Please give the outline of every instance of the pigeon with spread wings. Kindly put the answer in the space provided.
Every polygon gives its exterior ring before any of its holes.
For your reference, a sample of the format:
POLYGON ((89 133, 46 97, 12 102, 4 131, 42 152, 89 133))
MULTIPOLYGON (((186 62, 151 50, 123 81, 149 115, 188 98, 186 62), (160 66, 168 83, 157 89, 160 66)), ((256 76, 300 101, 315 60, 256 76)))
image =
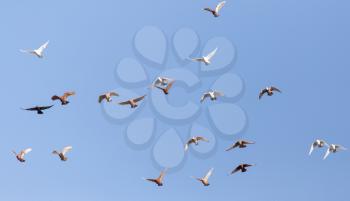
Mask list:
POLYGON ((222 9, 226 2, 227 1, 223 1, 218 4, 217 5, 215 9, 208 8, 204 8, 204 10, 209 12, 213 14, 214 17, 219 17, 220 15, 219 16, 219 11, 222 9))
POLYGON ((70 96, 76 95, 75 94, 75 92, 71 91, 73 92, 66 92, 61 96, 55 95, 50 98, 54 101, 56 100, 60 100, 62 106, 63 105, 67 105, 69 103, 68 98, 70 96))
POLYGON ((230 174, 232 175, 233 174, 240 171, 241 172, 246 172, 248 167, 254 166, 251 164, 247 164, 243 163, 245 164, 241 164, 237 166, 234 170, 232 170, 230 174))
POLYGON ((112 100, 112 96, 119 96, 119 94, 115 92, 107 92, 107 93, 100 95, 99 98, 98 102, 101 103, 105 98, 107 102, 111 102, 112 100))
POLYGON ((68 159, 68 157, 66 157, 66 154, 70 151, 72 150, 72 146, 67 146, 63 148, 62 151, 57 151, 55 150, 51 153, 57 155, 58 155, 61 161, 67 161, 68 159))
POLYGON ((336 153, 342 150, 343 151, 347 150, 346 148, 341 145, 334 144, 330 144, 328 148, 325 155, 324 154, 323 160, 324 160, 328 157, 330 153, 336 153))
POLYGON ((39 114, 44 114, 43 111, 44 110, 46 110, 54 106, 55 105, 51 105, 49 106, 37 106, 30 108, 25 108, 27 109, 22 108, 23 110, 32 111, 36 111, 38 115, 39 114))
POLYGON ((121 105, 130 105, 132 109, 133 108, 136 108, 138 106, 137 103, 138 102, 144 99, 146 95, 140 97, 133 99, 132 99, 122 102, 118 103, 121 105))
POLYGON ((43 54, 44 50, 48 47, 49 41, 46 42, 37 49, 31 50, 19 50, 24 53, 28 53, 36 56, 39 58, 43 58, 43 54))
POLYGON ((201 182, 204 186, 208 186, 210 185, 209 180, 209 179, 213 172, 214 168, 211 168, 203 178, 199 178, 193 177, 195 179, 201 182))
POLYGON ((165 88, 158 86, 154 86, 157 88, 163 91, 164 93, 164 94, 168 95, 169 93, 169 91, 172 87, 175 81, 171 81, 170 84, 169 82, 165 88))
POLYGON ((280 93, 282 92, 277 88, 272 86, 268 87, 267 87, 261 90, 259 94, 259 99, 261 99, 264 94, 268 94, 266 95, 271 96, 275 93, 273 92, 276 91, 280 93))
POLYGON ((328 146, 328 145, 324 140, 318 139, 316 140, 312 143, 309 151, 309 155, 311 155, 314 149, 317 148, 323 148, 324 146, 328 146))
POLYGON ((210 98, 213 101, 217 100, 218 97, 220 97, 224 96, 224 93, 218 91, 212 90, 211 91, 205 92, 202 96, 200 102, 202 103, 206 98, 210 98))
POLYGON ((26 161, 24 157, 25 157, 25 155, 32 151, 32 148, 29 148, 22 150, 17 154, 14 150, 13 152, 15 155, 18 161, 24 163, 26 161))
POLYGON ((216 53, 218 49, 219 48, 216 48, 206 56, 201 57, 197 58, 192 58, 191 60, 193 61, 202 62, 207 65, 211 64, 211 60, 212 58, 216 53))
POLYGON ((209 140, 201 136, 195 136, 191 138, 190 138, 185 145, 185 148, 184 148, 186 152, 188 149, 190 144, 193 144, 198 145, 199 143, 199 141, 209 142, 209 140))
POLYGON ((238 147, 239 148, 246 148, 248 144, 255 144, 255 142, 248 141, 244 140, 239 140, 237 141, 228 148, 227 147, 226 151, 229 151, 233 149, 238 147))
POLYGON ((167 170, 168 169, 164 169, 163 172, 162 170, 158 178, 153 179, 149 178, 143 178, 144 180, 155 183, 156 184, 159 186, 163 186, 163 181, 165 174, 167 170))

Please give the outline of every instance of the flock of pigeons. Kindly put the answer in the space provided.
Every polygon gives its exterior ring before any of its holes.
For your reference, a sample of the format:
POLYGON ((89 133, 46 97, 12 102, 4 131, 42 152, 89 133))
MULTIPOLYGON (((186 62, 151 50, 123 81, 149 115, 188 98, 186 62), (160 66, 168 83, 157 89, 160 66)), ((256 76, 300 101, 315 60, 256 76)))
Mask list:
MULTIPOLYGON (((155 88, 160 90, 167 96, 176 80, 171 78, 163 77, 157 77, 150 86, 151 89, 155 88)), ((318 139, 312 143, 309 153, 310 156, 315 148, 322 148, 326 146, 328 147, 323 159, 326 159, 330 153, 335 153, 341 150, 346 150, 346 148, 340 145, 334 144, 329 145, 323 140, 318 139)), ((224 96, 224 93, 216 90, 210 90, 202 94, 200 101, 201 103, 209 97, 211 101, 215 101, 219 97, 224 96)), ((207 65, 211 65, 211 60, 215 55, 218 49, 216 48, 207 55, 197 58, 190 58, 191 61, 197 62, 201 62, 207 65)), ((48 46, 49 40, 37 49, 31 50, 19 50, 22 52, 31 54, 36 56, 39 58, 43 58, 44 51, 48 46)), ((210 142, 204 136, 194 136, 189 139, 184 146, 184 150, 187 151, 192 144, 199 145, 199 141, 210 142)), ((55 95, 51 97, 52 101, 60 100, 62 106, 69 104, 68 97, 75 95, 75 92, 71 91, 72 92, 66 92, 61 96, 55 95)), ((146 95, 119 102, 119 105, 130 105, 131 108, 136 108, 139 102, 145 99, 146 95)), ((261 90, 258 97, 260 99, 265 95, 272 96, 276 92, 282 93, 280 92, 282 91, 272 85, 261 90)), ((250 144, 254 144, 255 142, 244 140, 239 140, 226 149, 226 152, 236 148, 245 148, 250 144)), ((59 156, 61 161, 67 161, 67 153, 72 150, 72 146, 66 146, 60 151, 54 150, 52 153, 59 156)), ((100 103, 106 100, 106 102, 112 102, 112 97, 120 95, 117 93, 112 91, 101 95, 98 98, 98 102, 100 103)), ((223 1, 217 5, 215 9, 208 8, 204 8, 204 10, 210 12, 215 17, 220 17, 219 12, 227 2, 223 1)), ((154 179, 148 178, 143 178, 146 180, 154 183, 159 186, 163 186, 163 181, 167 168, 160 173, 159 177, 154 179)), ((29 111, 34 111, 38 114, 44 114, 43 111, 49 109, 55 105, 50 105, 48 106, 37 106, 23 109, 29 111)), ((209 186, 209 178, 212 174, 214 169, 212 167, 203 178, 192 177, 206 186, 209 186)), ((18 161, 25 162, 25 155, 32 151, 32 148, 27 148, 17 153, 13 151, 18 161)), ((242 163, 235 167, 230 173, 231 174, 238 172, 246 172, 247 168, 252 166, 255 164, 250 164, 242 163)))

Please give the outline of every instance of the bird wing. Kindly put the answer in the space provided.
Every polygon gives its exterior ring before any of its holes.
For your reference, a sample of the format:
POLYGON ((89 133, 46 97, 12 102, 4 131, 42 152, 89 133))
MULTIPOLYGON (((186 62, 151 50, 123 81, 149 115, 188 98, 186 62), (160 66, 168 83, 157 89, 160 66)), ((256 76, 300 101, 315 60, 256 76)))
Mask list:
POLYGON ((211 59, 216 53, 218 48, 216 48, 206 56, 205 57, 206 59, 211 60, 211 59))
POLYGON ((75 95, 75 92, 71 91, 73 92, 65 92, 63 96, 65 97, 69 97, 70 96, 75 95))
POLYGON ((209 140, 201 136, 196 137, 197 140, 199 141, 199 140, 207 142, 209 142, 209 140))
POLYGON ((314 149, 315 145, 316 142, 312 143, 312 144, 310 148, 309 155, 311 155, 314 149))
POLYGON ((105 93, 104 95, 100 95, 98 101, 100 104, 106 97, 105 93))
POLYGON ((55 95, 51 97, 51 100, 55 101, 53 100, 59 100, 61 98, 59 96, 55 95))
POLYGON ((271 90, 274 91, 280 92, 281 94, 281 92, 278 88, 271 86, 271 90))
POLYGON ((323 158, 324 161, 329 155, 330 153, 330 148, 328 148, 323 158))
POLYGON ((261 90, 261 92, 259 94, 259 99, 261 99, 261 98, 264 94, 268 92, 268 90, 266 89, 265 89, 261 90))
POLYGON ((341 145, 335 145, 335 148, 339 150, 343 150, 344 151, 348 149, 346 148, 341 145))
POLYGON ((166 173, 167 169, 167 168, 163 170, 163 172, 162 170, 158 178, 161 182, 162 181, 166 173))
POLYGON ((54 106, 55 105, 52 105, 48 106, 43 106, 37 108, 40 110, 45 110, 50 108, 54 106))
POLYGON ((241 168, 242 167, 238 166, 233 170, 232 169, 231 174, 233 174, 239 171, 241 168))
POLYGON ((130 104, 130 100, 122 102, 119 102, 119 105, 126 105, 130 104))
POLYGON ((226 1, 223 1, 221 2, 216 6, 215 11, 216 13, 220 13, 219 12, 223 7, 225 5, 226 1))
POLYGON ((214 11, 210 8, 204 8, 203 10, 211 12, 212 12, 214 11))
POLYGON ((68 152, 72 150, 72 146, 66 146, 66 148, 65 146, 61 152, 64 156, 67 152, 68 152))
POLYGON ((36 111, 37 109, 37 107, 33 107, 31 108, 21 108, 21 109, 29 111, 36 111))
POLYGON ((45 49, 46 49, 49 43, 49 41, 46 42, 37 49, 38 52, 43 52, 44 50, 45 49))
POLYGON ((110 92, 110 96, 119 96, 119 94, 115 92, 110 92))
POLYGON ((144 99, 146 95, 144 95, 135 99, 133 99, 133 101, 138 102, 144 99))
POLYGON ((210 94, 208 93, 204 93, 201 98, 200 102, 202 103, 206 98, 210 96, 210 94))
POLYGON ((252 141, 242 140, 242 143, 245 144, 254 144, 256 143, 252 141))
POLYGON ((211 175, 212 175, 214 168, 211 168, 208 172, 203 179, 206 180, 208 180, 211 175))
POLYGON ((224 96, 224 93, 218 91, 214 91, 214 95, 215 97, 224 96))
POLYGON ((24 154, 23 155, 27 154, 32 151, 32 148, 27 148, 27 149, 20 151, 24 154))
POLYGON ((168 90, 172 87, 175 82, 175 80, 171 81, 167 86, 166 89, 168 90))
POLYGON ((203 58, 191 58, 192 61, 199 61, 200 62, 204 60, 203 58))
POLYGON ((237 147, 238 146, 238 142, 236 142, 236 143, 232 145, 228 148, 227 147, 226 151, 229 151, 237 147))

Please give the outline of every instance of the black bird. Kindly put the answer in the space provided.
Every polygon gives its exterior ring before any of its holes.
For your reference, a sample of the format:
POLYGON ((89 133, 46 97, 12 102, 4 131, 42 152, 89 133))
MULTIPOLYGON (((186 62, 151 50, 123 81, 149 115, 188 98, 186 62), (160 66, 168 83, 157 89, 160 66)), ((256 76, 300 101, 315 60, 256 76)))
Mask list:
POLYGON ((242 172, 246 172, 248 167, 252 166, 254 165, 248 164, 241 164, 239 165, 233 170, 232 171, 230 174, 232 175, 233 174, 240 171, 242 172))
POLYGON ((275 93, 273 92, 276 91, 280 93, 282 92, 277 88, 272 86, 268 87, 267 87, 261 90, 259 94, 259 98, 260 100, 265 93, 269 96, 271 96, 275 93))
POLYGON ((24 110, 31 111, 36 111, 38 115, 39 114, 44 114, 43 111, 44 110, 46 110, 54 106, 55 105, 52 105, 48 106, 37 106, 30 108, 25 109, 21 108, 24 110))

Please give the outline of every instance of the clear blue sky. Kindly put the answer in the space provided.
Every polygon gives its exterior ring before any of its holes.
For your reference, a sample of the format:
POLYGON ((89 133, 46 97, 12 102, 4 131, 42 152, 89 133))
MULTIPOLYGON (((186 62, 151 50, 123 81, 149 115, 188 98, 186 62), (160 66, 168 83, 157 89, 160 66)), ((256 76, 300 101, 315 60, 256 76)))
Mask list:
MULTIPOLYGON (((307 155, 310 143, 317 138, 322 138, 330 142, 350 146, 348 132, 350 128, 347 117, 350 113, 348 87, 350 40, 349 14, 350 2, 345 0, 332 1, 270 0, 228 0, 221 17, 216 19, 200 10, 204 7, 216 5, 216 1, 159 0, 137 1, 102 0, 49 1, 34 0, 30 1, 4 1, 0 3, 1 46, 0 51, 0 85, 3 93, 0 132, 0 200, 13 201, 27 200, 44 201, 149 200, 195 200, 233 199, 243 201, 271 201, 348 200, 347 182, 350 178, 349 152, 344 152, 330 156, 327 160, 322 161, 323 151, 317 149, 311 157, 307 155), (136 148, 130 145, 125 138, 125 128, 131 120, 119 122, 110 121, 96 101, 100 93, 121 87, 115 75, 116 66, 121 59, 135 56, 133 40, 137 31, 148 25, 155 26, 162 30, 170 45, 173 34, 182 27, 192 28, 200 37, 200 50, 213 37, 222 36, 233 42, 237 53, 232 71, 244 80, 244 91, 238 100, 231 100, 245 110, 248 124, 241 135, 258 143, 246 149, 228 153, 223 151, 235 138, 217 138, 215 151, 203 157, 192 154, 186 156, 180 167, 175 168, 166 176, 164 188, 159 188, 140 179, 158 176, 160 168, 152 156, 153 147, 158 135, 146 147, 136 148), (72 89, 78 93, 67 107, 60 107, 59 103, 42 117, 19 109, 39 104, 51 104, 50 96, 72 89), (45 58, 41 60, 22 53, 18 49, 36 47, 47 40, 51 40, 45 58), (284 93, 258 101, 257 96, 260 89, 271 84, 280 87, 284 93), (49 153, 54 149, 58 149, 66 145, 74 146, 67 162, 63 163, 49 153), (189 176, 202 176, 211 166, 215 168, 209 188, 204 188, 189 176), (257 163, 247 173, 228 176, 228 171, 240 162, 257 163), (10 151, 33 147, 26 164, 19 164, 10 151)), ((146 108, 142 115, 152 117, 154 110, 146 108)), ((169 60, 167 66, 175 66, 177 61, 169 60)), ((173 90, 186 94, 179 86, 173 90)), ((135 89, 138 95, 148 90, 135 89)))

